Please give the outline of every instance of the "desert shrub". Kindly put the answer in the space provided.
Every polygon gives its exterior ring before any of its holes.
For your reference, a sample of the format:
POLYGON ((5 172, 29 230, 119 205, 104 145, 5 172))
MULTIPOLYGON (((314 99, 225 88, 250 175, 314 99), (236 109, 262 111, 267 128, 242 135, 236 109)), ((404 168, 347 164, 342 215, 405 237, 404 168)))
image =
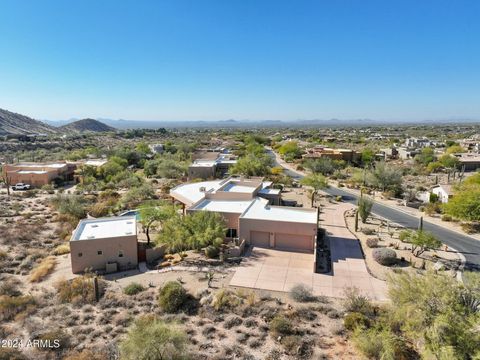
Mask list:
POLYGON ((187 349, 187 337, 183 329, 176 325, 164 322, 151 316, 146 316, 137 320, 129 330, 126 337, 120 344, 120 348, 121 358, 127 360, 147 360, 154 359, 177 360, 188 358, 187 349))
POLYGON ((179 311, 182 306, 183 306, 187 299, 187 292, 179 282, 175 281, 168 281, 164 286, 160 288, 158 300, 159 304, 164 311, 169 313, 173 313, 179 311))
POLYGON ((19 296, 22 294, 21 293, 19 289, 20 281, 17 279, 13 277, 9 278, 2 278, 0 281, 0 296, 2 295, 15 296, 19 296))
POLYGON ((0 347, 0 360, 28 360, 27 356, 25 356, 22 352, 15 348, 9 347, 0 347))
POLYGON ((209 258, 216 258, 219 254, 219 248, 215 246, 211 245, 210 245, 205 248, 205 255, 209 258))
POLYGON ((461 226, 462 230, 468 234, 474 234, 480 232, 480 223, 470 222, 463 222, 465 223, 461 223, 461 226))
POLYGON ((355 313, 359 313, 365 315, 369 315, 374 312, 374 308, 368 297, 360 293, 360 291, 356 288, 347 288, 344 293, 345 297, 343 301, 343 305, 344 309, 348 312, 355 313))
POLYGON ((131 283, 125 287, 123 292, 127 295, 134 295, 139 293, 145 290, 145 287, 139 283, 133 282, 131 283))
POLYGON ((375 234, 375 230, 371 228, 362 228, 361 230, 363 234, 368 235, 373 235, 375 234))
POLYGON ((68 243, 64 243, 66 244, 61 244, 56 247, 53 251, 53 255, 57 256, 66 254, 70 253, 70 247, 68 243))
POLYGON ((282 315, 277 315, 270 321, 269 328, 271 333, 274 337, 290 335, 293 334, 294 330, 290 320, 289 320, 282 315))
POLYGON ((346 315, 344 319, 344 324, 345 328, 352 331, 359 327, 359 326, 364 328, 368 327, 370 322, 368 317, 361 313, 355 312, 351 312, 346 315))
POLYGON ((41 281, 51 273, 54 269, 57 263, 56 259, 53 256, 49 256, 41 261, 35 268, 31 271, 29 280, 31 281, 29 282, 39 282, 41 281))
POLYGON ((411 358, 411 351, 403 338, 396 335, 387 328, 381 329, 379 328, 365 329, 358 327, 354 330, 353 337, 353 341, 358 350, 367 358, 372 359, 392 360, 401 359, 406 359, 411 358))
POLYGON ((373 201, 367 197, 361 196, 358 200, 358 212, 362 223, 366 223, 369 216, 370 216, 373 205, 373 201))
POLYGON ((31 296, 12 296, 4 295, 0 297, 0 320, 7 321, 11 320, 18 314, 23 312, 27 310, 34 309, 36 304, 35 299, 31 296))
POLYGON ((376 248, 378 245, 378 239, 376 238, 371 237, 366 239, 366 243, 367 247, 372 248, 376 248))
POLYGON ((453 220, 452 216, 447 214, 443 214, 445 215, 442 215, 441 220, 447 222, 449 222, 453 220))
POLYGON ((226 320, 224 324, 224 328, 229 329, 230 329, 233 327, 235 327, 241 325, 243 321, 240 317, 236 316, 233 316, 227 319, 226 320))
POLYGON ((51 347, 40 348, 46 350, 51 350, 59 352, 64 350, 70 347, 71 343, 70 336, 66 332, 61 329, 54 329, 41 333, 34 338, 43 342, 49 343, 51 347), (54 347, 57 343, 59 347, 54 347))
POLYGON ((302 284, 298 284, 294 286, 293 286, 289 293, 290 297, 294 300, 300 302, 308 302, 313 301, 315 300, 315 296, 313 296, 311 289, 309 289, 306 285, 302 284))
POLYGON ((97 348, 93 349, 95 350, 85 349, 81 351, 77 351, 75 350, 69 351, 63 359, 64 360, 103 360, 108 357, 106 355, 103 351, 99 352, 97 348))
MULTIPOLYGON (((91 276, 86 275, 79 277, 77 277, 71 280, 62 280, 56 284, 58 299, 63 303, 72 303, 78 305, 92 303, 96 302, 93 282, 93 278, 91 276)), ((99 280, 99 287, 101 288, 105 286, 102 284, 102 280, 99 280)))
POLYGON ((215 293, 212 301, 212 305, 217 311, 221 311, 227 309, 232 309, 238 307, 243 301, 241 297, 235 294, 231 291, 227 289, 222 289, 215 293))
POLYGON ((380 264, 385 266, 389 266, 394 265, 397 261, 396 253, 393 249, 383 248, 377 248, 372 251, 372 256, 376 262, 380 264))

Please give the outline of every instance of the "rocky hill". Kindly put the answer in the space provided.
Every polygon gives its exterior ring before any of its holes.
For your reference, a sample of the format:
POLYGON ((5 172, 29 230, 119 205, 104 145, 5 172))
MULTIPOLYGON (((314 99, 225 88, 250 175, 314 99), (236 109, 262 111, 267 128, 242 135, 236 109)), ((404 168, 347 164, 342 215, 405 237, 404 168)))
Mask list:
POLYGON ((2 109, 0 109, 0 136, 4 135, 15 134, 15 135, 22 134, 52 134, 59 133, 57 129, 44 123, 33 119, 29 117, 2 109))
POLYGON ((75 121, 66 125, 62 126, 58 128, 61 132, 67 133, 72 132, 78 133, 89 132, 106 132, 115 131, 116 129, 105 124, 97 120, 91 119, 84 119, 75 121))

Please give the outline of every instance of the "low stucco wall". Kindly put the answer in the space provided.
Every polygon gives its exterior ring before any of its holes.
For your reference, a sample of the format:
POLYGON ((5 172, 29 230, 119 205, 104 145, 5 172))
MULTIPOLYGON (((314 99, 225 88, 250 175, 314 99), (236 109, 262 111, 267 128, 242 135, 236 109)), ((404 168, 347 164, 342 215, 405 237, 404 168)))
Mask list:
POLYGON ((148 264, 152 263, 161 258, 165 255, 167 244, 163 244, 159 246, 158 247, 146 249, 146 261, 148 264))
POLYGON ((70 241, 72 273, 82 273, 88 268, 95 270, 106 270, 106 262, 116 262, 118 265, 118 270, 130 269, 136 267, 138 262, 137 239, 136 235, 114 238, 106 238, 87 240, 76 240, 70 241), (123 257, 119 257, 119 251, 123 251, 123 257), (98 251, 102 251, 102 255, 98 255, 98 251))

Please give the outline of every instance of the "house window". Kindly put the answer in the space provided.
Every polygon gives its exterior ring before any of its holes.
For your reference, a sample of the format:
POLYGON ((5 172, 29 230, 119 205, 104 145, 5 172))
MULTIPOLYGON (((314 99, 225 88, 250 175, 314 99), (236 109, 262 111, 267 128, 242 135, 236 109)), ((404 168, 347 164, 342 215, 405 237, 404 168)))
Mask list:
POLYGON ((97 255, 103 255, 103 251, 102 250, 98 250, 97 253, 97 255))
POLYGON ((123 251, 121 250, 119 250, 118 254, 118 258, 119 256, 120 258, 124 256, 123 251))
POLYGON ((227 232, 226 237, 233 238, 237 237, 237 229, 231 228, 227 230, 227 232))
POLYGON ((80 251, 78 254, 78 257, 82 257, 83 255, 82 251, 81 253, 80 251))

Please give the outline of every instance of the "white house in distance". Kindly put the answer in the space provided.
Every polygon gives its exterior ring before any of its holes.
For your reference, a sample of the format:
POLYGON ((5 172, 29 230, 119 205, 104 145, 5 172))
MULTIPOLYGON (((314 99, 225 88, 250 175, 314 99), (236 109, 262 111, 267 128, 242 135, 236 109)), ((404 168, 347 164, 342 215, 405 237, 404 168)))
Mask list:
POLYGON ((210 211, 219 213, 224 217, 227 224, 229 237, 237 237, 242 241, 254 246, 306 252, 314 252, 318 227, 318 210, 283 206, 278 206, 280 202, 280 190, 270 188, 271 182, 265 181, 261 178, 240 178, 230 177, 222 180, 208 181, 179 185, 170 191, 170 195, 184 205, 184 212, 189 213, 196 211, 210 211))
POLYGON ((136 216, 123 216, 121 217, 113 217, 81 220, 74 231, 70 240, 70 246, 72 273, 80 273, 88 269, 96 271, 112 272, 136 268, 138 263, 137 233, 136 216))
POLYGON ((449 199, 453 196, 453 186, 449 184, 439 184, 435 186, 431 189, 431 193, 437 195, 439 201, 443 203, 448 203, 449 199))

